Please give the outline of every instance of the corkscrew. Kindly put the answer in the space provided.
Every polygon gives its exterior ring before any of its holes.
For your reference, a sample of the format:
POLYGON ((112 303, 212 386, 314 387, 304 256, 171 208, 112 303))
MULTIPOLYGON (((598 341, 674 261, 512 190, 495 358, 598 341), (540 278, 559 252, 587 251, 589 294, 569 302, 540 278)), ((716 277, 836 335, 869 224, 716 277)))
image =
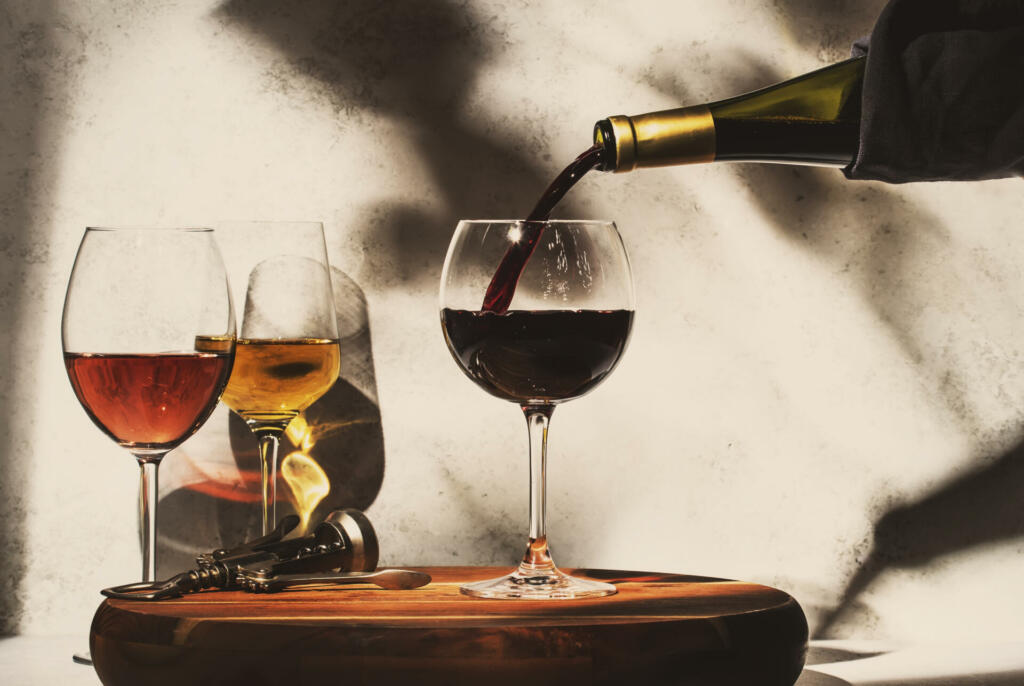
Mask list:
POLYGON ((284 539, 300 522, 299 516, 290 515, 280 520, 276 528, 269 534, 229 549, 219 549, 197 556, 195 569, 182 572, 162 581, 134 583, 103 589, 101 593, 110 598, 151 601, 173 598, 207 589, 226 590, 243 590, 259 593, 300 586, 369 583, 387 589, 408 589, 420 587, 430 582, 430 575, 420 572, 397 569, 376 570, 380 547, 375 532, 364 512, 354 509, 344 509, 331 512, 310 536, 284 539))

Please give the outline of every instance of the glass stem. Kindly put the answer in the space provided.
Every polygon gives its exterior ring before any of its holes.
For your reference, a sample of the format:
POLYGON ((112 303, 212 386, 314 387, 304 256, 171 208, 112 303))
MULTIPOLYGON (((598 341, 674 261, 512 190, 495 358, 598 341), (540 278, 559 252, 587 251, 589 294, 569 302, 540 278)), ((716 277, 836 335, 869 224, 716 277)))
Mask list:
POLYGON ((277 429, 260 428, 257 433, 261 466, 262 496, 262 535, 267 535, 276 527, 276 504, 277 464, 279 441, 282 431, 277 429))
POLYGON ((546 468, 548 428, 554 405, 523 405, 522 409, 526 417, 528 427, 530 471, 530 523, 529 544, 520 566, 520 570, 527 574, 554 570, 554 564, 549 552, 546 531, 546 468))
POLYGON ((158 470, 160 461, 164 454, 158 455, 135 455, 141 470, 139 503, 140 507, 142 562, 142 581, 148 582, 156 580, 156 548, 158 493, 158 470))

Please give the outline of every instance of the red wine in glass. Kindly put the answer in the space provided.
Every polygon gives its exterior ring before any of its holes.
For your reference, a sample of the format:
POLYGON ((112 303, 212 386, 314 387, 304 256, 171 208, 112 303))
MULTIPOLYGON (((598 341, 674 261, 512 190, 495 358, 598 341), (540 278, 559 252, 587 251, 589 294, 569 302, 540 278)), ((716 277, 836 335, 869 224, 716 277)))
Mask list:
POLYGON ((615 587, 595 580, 568 576, 557 568, 548 549, 546 526, 546 470, 548 425, 556 405, 588 393, 611 373, 624 352, 632 328, 634 298, 631 274, 625 248, 612 221, 551 221, 541 222, 462 220, 453 235, 442 274, 440 320, 449 351, 464 373, 489 394, 518 405, 526 417, 529 432, 530 486, 530 526, 527 548, 517 568, 503 577, 463 586, 461 592, 475 597, 509 599, 518 598, 543 600, 599 597, 615 593, 615 587), (490 282, 508 284, 497 309, 474 309, 492 272, 495 256, 504 256, 499 271, 490 282), (508 309, 514 287, 520 309, 508 309), (537 268, 523 269, 531 255, 537 268))
POLYGON ((514 310, 501 314, 485 311, 470 311, 445 308, 440 315, 447 342, 467 374, 481 387, 497 397, 519 403, 536 402, 551 403, 579 397, 600 383, 614 368, 625 348, 632 325, 632 310, 514 310))
POLYGON ((141 472, 140 509, 142 515, 143 581, 153 581, 156 569, 157 483, 159 465, 167 453, 191 436, 208 419, 229 379, 235 348, 235 318, 223 262, 211 228, 121 228, 89 227, 84 233, 69 281, 62 320, 62 341, 65 365, 72 388, 89 417, 109 437, 135 457, 141 472))
POLYGON ((117 443, 129 449, 170 450, 193 433, 203 424, 215 407, 230 373, 232 358, 230 354, 198 352, 175 354, 113 354, 65 353, 65 363, 71 384, 79 400, 94 423, 117 443))
POLYGON ((530 532, 527 549, 518 567, 505 577, 463 586, 461 592, 475 597, 553 599, 598 597, 615 593, 614 586, 566 575, 558 570, 549 552, 546 530, 546 445, 548 424, 556 404, 583 395, 603 380, 616 365, 627 343, 633 320, 633 293, 628 259, 614 223, 597 222, 549 222, 552 209, 587 172, 603 164, 603 146, 595 145, 579 156, 554 179, 524 222, 461 221, 449 247, 442 278, 442 326, 449 349, 465 373, 490 394, 518 403, 526 416, 530 438, 530 532), (488 264, 490 246, 502 247, 502 257, 488 283, 480 310, 465 309, 465 288, 476 281, 477 267, 488 264), (547 255, 560 255, 555 263, 530 272, 527 299, 540 304, 538 309, 509 310, 528 263, 541 244, 547 245, 547 255), (596 280, 588 265, 601 264, 601 278, 596 280), (583 305, 605 307, 609 309, 585 309, 583 305))
MULTIPOLYGON (((156 545, 159 465, 168 452, 192 435, 208 419, 226 384, 234 358, 235 322, 226 273, 212 230, 201 228, 128 228, 90 227, 85 231, 76 256, 65 297, 61 333, 65 365, 73 391, 92 421, 109 437, 134 456, 140 470, 139 512, 141 516, 142 581, 153 581, 156 573, 156 545)), ((90 664, 87 655, 75 654, 74 661, 90 664)))

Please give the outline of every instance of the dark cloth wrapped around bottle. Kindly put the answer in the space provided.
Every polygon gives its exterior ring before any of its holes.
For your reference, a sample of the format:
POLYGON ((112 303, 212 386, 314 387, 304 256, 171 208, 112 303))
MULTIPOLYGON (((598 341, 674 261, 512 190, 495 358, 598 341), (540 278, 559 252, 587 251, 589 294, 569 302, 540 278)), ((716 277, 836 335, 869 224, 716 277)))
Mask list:
POLYGON ((867 53, 863 90, 859 148, 855 160, 843 171, 849 179, 885 181, 891 183, 993 179, 1024 174, 1024 0, 891 0, 880 16, 868 41, 855 44, 854 55, 867 53))

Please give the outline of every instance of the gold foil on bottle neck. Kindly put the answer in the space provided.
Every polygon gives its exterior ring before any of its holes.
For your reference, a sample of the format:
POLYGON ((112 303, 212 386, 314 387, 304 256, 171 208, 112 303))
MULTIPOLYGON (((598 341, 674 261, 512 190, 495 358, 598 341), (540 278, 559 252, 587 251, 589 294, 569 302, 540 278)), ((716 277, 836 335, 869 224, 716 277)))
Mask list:
MULTIPOLYGON (((615 173, 630 171, 636 168, 636 136, 630 118, 622 115, 607 117, 608 126, 605 131, 611 130, 611 142, 614 146, 614 162, 609 165, 615 173)), ((603 140, 603 136, 600 127, 595 127, 595 142, 603 143, 608 151, 607 142, 603 140)))
POLYGON ((641 167, 652 167, 711 162, 715 160, 715 130, 713 116, 706 104, 628 117, 619 115, 607 118, 607 126, 595 126, 595 141, 611 148, 605 139, 610 133, 615 153, 614 164, 607 165, 616 173, 629 171, 641 167))

